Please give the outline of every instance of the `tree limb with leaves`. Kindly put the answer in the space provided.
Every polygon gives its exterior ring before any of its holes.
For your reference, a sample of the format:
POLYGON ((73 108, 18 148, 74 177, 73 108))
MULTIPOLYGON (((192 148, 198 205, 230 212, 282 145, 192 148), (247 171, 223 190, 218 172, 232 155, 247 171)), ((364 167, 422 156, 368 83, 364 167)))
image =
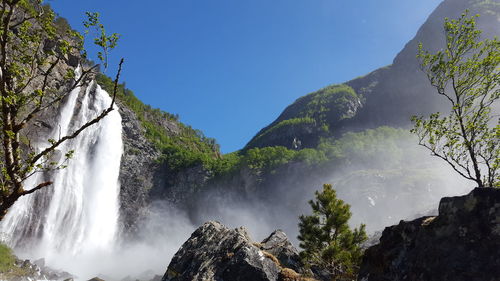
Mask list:
POLYGON ((57 148, 63 143, 78 136, 85 129, 98 122, 113 110, 116 93, 116 87, 120 75, 123 59, 120 63, 116 78, 112 101, 108 108, 94 118, 73 131, 56 139, 50 139, 45 147, 34 148, 28 138, 28 143, 21 141, 27 138, 27 129, 35 119, 48 109, 58 106, 73 89, 88 85, 93 77, 98 71, 98 65, 81 65, 78 75, 75 68, 67 65, 71 55, 87 60, 87 54, 84 48, 84 42, 89 33, 97 30, 97 36, 93 42, 101 48, 98 56, 107 68, 107 55, 110 49, 115 47, 119 36, 115 34, 107 35, 103 25, 99 21, 99 13, 87 13, 88 20, 83 23, 87 31, 83 35, 69 28, 62 29, 56 25, 56 16, 49 6, 43 4, 41 0, 0 0, 0 96, 1 160, 0 193, 0 221, 5 216, 8 210, 19 198, 51 185, 52 181, 39 182, 32 186, 25 186, 26 180, 37 173, 64 168, 66 161, 72 156, 72 151, 67 152, 63 160, 55 161, 53 156, 57 148), (61 68, 65 71, 61 76, 61 68))
POLYGON ((476 16, 469 17, 467 11, 458 19, 445 19, 444 27, 446 44, 443 49, 433 54, 424 50, 422 44, 419 45, 418 57, 421 63, 421 67, 428 77, 430 82, 436 89, 438 94, 444 97, 450 104, 451 110, 449 115, 443 116, 439 113, 431 114, 427 120, 422 117, 413 116, 414 127, 411 131, 419 137, 419 144, 430 150, 432 155, 444 160, 461 176, 476 183, 478 187, 500 187, 500 118, 492 110, 492 106, 500 99, 500 42, 497 38, 481 40, 481 31, 476 29, 476 16))

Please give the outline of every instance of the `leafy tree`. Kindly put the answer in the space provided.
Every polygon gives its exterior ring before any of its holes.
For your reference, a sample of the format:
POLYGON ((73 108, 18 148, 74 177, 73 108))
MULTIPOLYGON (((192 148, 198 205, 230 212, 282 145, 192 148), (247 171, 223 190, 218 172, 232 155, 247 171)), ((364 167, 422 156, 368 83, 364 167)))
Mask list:
MULTIPOLYGON (((97 55, 107 66, 107 52, 116 45, 118 34, 107 35, 97 13, 87 13, 88 20, 83 23, 89 31, 82 35, 72 30, 61 20, 57 20, 53 11, 40 0, 0 0, 0 6, 0 131, 1 145, 0 208, 0 221, 4 217, 10 207, 22 196, 30 194, 52 184, 51 181, 38 182, 33 186, 25 187, 26 180, 36 173, 51 170, 63 168, 65 161, 56 161, 53 156, 56 148, 66 141, 79 135, 83 130, 96 123, 113 110, 114 99, 107 109, 93 119, 65 135, 49 140, 47 145, 38 150, 32 146, 26 131, 33 121, 49 108, 54 108, 74 89, 80 86, 87 86, 99 66, 81 66, 78 74, 69 62, 73 57, 86 59, 87 55, 83 47, 86 35, 91 31, 98 31, 94 43, 102 49, 97 55)), ((65 155, 65 160, 71 157, 71 151, 65 155)), ((119 69, 115 83, 119 79, 119 69)))
POLYGON ((327 270, 333 280, 350 280, 355 278, 362 255, 361 243, 367 240, 364 223, 352 231, 349 227, 348 222, 351 216, 350 206, 336 197, 336 192, 330 184, 324 184, 322 192, 316 191, 315 195, 316 199, 308 201, 313 211, 312 215, 307 216, 303 215, 300 218, 299 228, 300 234, 298 238, 300 242, 300 246, 303 250, 300 254, 305 264, 312 268, 316 267, 323 270, 327 270))
POLYGON ((500 41, 496 39, 480 41, 481 31, 476 29, 475 16, 469 17, 467 10, 459 19, 455 20, 446 19, 444 26, 446 44, 443 49, 434 54, 424 51, 422 45, 419 46, 418 57, 421 61, 421 67, 426 73, 432 85, 437 89, 437 93, 447 99, 451 106, 451 113, 447 116, 442 116, 438 113, 431 114, 429 119, 413 116, 414 127, 411 131, 419 136, 419 144, 429 149, 433 155, 443 159, 458 173, 463 177, 476 182, 479 187, 489 186, 494 187, 500 187, 500 119, 492 111, 492 106, 500 97, 500 41))

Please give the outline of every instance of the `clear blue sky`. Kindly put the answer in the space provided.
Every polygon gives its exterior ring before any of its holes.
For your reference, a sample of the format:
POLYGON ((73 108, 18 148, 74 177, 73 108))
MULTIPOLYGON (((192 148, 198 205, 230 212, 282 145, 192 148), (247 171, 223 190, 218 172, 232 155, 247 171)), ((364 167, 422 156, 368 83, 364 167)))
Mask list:
MULTIPOLYGON (((143 102, 171 113, 179 114, 182 121, 204 132, 207 136, 216 138, 224 153, 242 148, 257 131, 274 120, 285 107, 301 96, 330 84, 346 81, 391 63, 393 58, 416 33, 419 27, 441 1, 437 0, 206 0, 94 0, 76 1, 52 0, 48 2, 78 30, 82 29, 81 22, 86 11, 98 11, 108 31, 122 34, 119 45, 111 54, 114 66, 122 56, 127 60, 123 72, 123 80, 143 102)), ((114 67, 107 72, 112 76, 114 67)))

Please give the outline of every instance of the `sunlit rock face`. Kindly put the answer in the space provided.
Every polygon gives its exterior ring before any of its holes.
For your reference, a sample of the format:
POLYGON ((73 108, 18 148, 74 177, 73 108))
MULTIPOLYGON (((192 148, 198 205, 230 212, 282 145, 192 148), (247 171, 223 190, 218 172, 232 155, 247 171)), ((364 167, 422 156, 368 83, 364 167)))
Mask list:
POLYGON ((500 211, 500 190, 489 188, 477 188, 467 195, 458 197, 449 197, 441 199, 438 217, 424 217, 408 222, 401 221, 399 225, 389 227, 384 230, 379 244, 368 249, 365 255, 358 280, 370 281, 375 280, 379 281, 384 280, 436 281, 449 280, 459 281, 480 280, 498 280, 500 273, 500 211))
POLYGON ((304 270, 299 258, 298 252, 292 245, 285 234, 278 230, 274 232, 260 243, 252 241, 245 228, 230 229, 216 221, 210 221, 198 228, 182 246, 171 261, 162 281, 214 280, 223 281, 260 281, 296 280, 300 279, 285 279, 291 276, 300 277, 298 273, 304 270))
POLYGON ((145 134, 145 130, 141 125, 135 113, 119 101, 119 112, 122 117, 123 138, 123 146, 124 146, 120 170, 119 180, 121 185, 120 200, 120 232, 123 238, 133 237, 139 230, 138 222, 144 219, 147 215, 148 197, 148 193, 161 177, 159 164, 155 161, 160 154, 153 144, 146 139, 145 134))

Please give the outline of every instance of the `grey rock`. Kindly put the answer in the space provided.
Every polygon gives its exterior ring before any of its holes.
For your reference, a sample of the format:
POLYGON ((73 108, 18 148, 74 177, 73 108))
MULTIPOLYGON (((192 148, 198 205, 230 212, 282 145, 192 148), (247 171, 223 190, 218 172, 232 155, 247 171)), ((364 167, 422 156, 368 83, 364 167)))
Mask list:
POLYGON ((285 233, 281 230, 276 230, 268 237, 262 241, 260 248, 271 254, 277 258, 282 266, 292 269, 297 272, 302 272, 303 265, 300 259, 298 250, 292 245, 285 233))
POLYGON ((297 256, 297 251, 291 244, 284 233, 280 231, 276 231, 269 237, 261 243, 256 243, 252 241, 245 228, 230 229, 217 222, 211 221, 199 227, 175 254, 161 281, 185 281, 189 280, 222 281, 275 281, 279 280, 285 265, 293 265, 297 256), (281 259, 276 257, 271 253, 276 253, 281 259))
POLYGON ((247 280, 263 281, 272 280, 277 280, 280 272, 279 265, 265 256, 263 252, 250 246, 245 246, 234 254, 233 258, 230 260, 222 274, 222 280, 229 280, 240 281, 247 280))
POLYGON ((433 281, 454 280, 452 281, 500 280, 500 224, 500 189, 486 188, 477 188, 467 195, 463 196, 443 198, 439 204, 439 216, 427 216, 409 222, 401 221, 398 225, 389 227, 385 229, 380 240, 380 244, 370 247, 366 252, 362 263, 358 280, 369 281, 373 280, 380 281, 386 280, 433 281))

